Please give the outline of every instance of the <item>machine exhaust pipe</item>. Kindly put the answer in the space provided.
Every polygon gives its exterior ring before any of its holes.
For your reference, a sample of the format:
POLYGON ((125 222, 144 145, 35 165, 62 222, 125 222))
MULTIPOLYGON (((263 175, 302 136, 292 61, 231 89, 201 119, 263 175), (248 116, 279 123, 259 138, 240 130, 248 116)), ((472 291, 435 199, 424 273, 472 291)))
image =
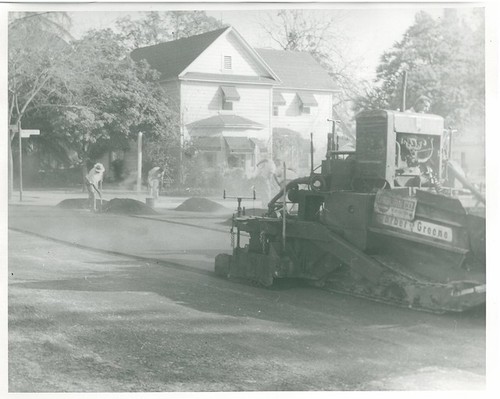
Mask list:
POLYGON ((407 71, 404 71, 403 74, 402 88, 401 99, 401 112, 405 112, 406 108, 406 97, 407 85, 408 75, 407 71))

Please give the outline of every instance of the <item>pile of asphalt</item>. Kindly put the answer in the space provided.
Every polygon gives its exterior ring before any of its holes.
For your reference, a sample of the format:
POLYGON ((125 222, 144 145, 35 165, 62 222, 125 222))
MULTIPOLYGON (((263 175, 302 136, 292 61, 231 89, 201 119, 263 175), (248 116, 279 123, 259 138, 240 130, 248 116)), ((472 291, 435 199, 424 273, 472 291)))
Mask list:
POLYGON ((193 197, 186 200, 175 209, 177 211, 202 212, 207 212, 212 213, 217 212, 228 211, 225 207, 211 200, 201 197, 193 197))
MULTIPOLYGON (((151 215, 158 214, 154 209, 142 202, 133 199, 125 198, 114 198, 109 201, 105 200, 102 201, 102 212, 105 213, 132 215, 151 215)), ((66 209, 89 209, 89 203, 87 198, 82 198, 78 199, 66 199, 60 202, 57 206, 66 209)), ((100 208, 100 201, 97 199, 97 207, 100 208)))

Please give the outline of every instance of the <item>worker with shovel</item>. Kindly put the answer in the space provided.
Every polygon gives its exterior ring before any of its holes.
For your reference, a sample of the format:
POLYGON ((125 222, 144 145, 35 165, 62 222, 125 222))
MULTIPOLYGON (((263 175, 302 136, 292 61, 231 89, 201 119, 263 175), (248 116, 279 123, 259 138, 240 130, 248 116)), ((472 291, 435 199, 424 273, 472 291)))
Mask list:
POLYGON ((89 195, 89 207, 93 212, 97 212, 96 201, 96 193, 99 195, 100 203, 99 211, 100 209, 102 212, 102 196, 101 192, 99 188, 100 183, 102 188, 103 175, 105 171, 104 166, 100 163, 96 163, 92 169, 88 173, 85 177, 85 182, 89 195))

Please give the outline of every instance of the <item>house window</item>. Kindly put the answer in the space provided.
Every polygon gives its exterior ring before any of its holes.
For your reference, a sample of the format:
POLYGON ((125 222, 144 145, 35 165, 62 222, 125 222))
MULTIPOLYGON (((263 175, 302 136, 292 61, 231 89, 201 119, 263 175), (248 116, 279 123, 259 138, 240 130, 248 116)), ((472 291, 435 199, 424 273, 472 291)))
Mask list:
POLYGON ((311 108, 308 106, 301 105, 300 110, 302 115, 303 114, 310 114, 311 112, 311 108))
POLYGON ((233 102, 238 101, 240 100, 240 96, 238 92, 234 86, 222 86, 220 87, 222 94, 222 110, 233 110, 233 102))
POLYGON ((275 105, 274 107, 273 105, 273 116, 279 116, 279 107, 275 105))
POLYGON ((232 68, 232 57, 230 56, 224 56, 223 59, 223 68, 226 70, 231 70, 232 68))
POLYGON ((232 168, 244 168, 245 166, 246 155, 244 154, 232 154, 227 157, 228 166, 232 168))
POLYGON ((227 101, 224 99, 223 98, 222 105, 222 110, 233 110, 233 102, 231 101, 227 101))
POLYGON ((301 92, 297 93, 299 100, 299 109, 301 114, 311 114, 311 107, 317 107, 318 105, 317 101, 316 101, 314 96, 312 93, 304 92, 301 92))

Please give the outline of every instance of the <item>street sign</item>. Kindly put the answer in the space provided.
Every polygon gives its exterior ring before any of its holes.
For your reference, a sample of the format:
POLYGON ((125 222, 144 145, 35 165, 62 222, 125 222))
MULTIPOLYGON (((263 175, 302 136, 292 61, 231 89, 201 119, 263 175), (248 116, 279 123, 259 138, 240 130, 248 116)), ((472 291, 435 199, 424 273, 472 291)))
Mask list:
POLYGON ((23 138, 27 138, 31 136, 32 135, 40 135, 40 130, 36 129, 21 129, 21 137, 23 138))

